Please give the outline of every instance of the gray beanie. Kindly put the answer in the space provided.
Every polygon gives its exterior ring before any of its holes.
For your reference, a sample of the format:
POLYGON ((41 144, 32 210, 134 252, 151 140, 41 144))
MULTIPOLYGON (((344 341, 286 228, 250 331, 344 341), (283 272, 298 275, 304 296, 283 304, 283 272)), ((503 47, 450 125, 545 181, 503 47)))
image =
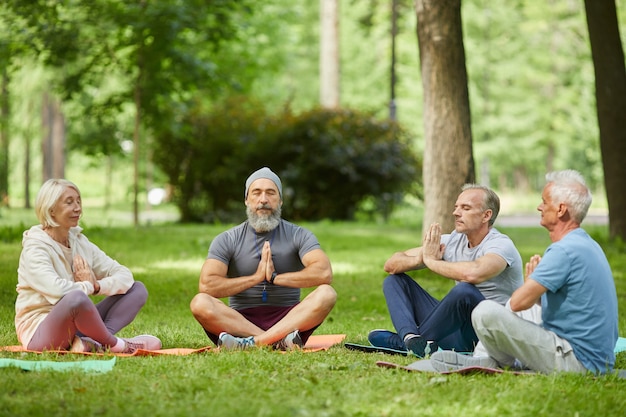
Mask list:
POLYGON ((244 198, 247 198, 249 186, 256 180, 262 178, 268 179, 274 182, 278 189, 281 200, 282 198, 282 184, 280 178, 272 171, 267 167, 263 167, 250 175, 246 181, 245 186, 245 191, 244 198))

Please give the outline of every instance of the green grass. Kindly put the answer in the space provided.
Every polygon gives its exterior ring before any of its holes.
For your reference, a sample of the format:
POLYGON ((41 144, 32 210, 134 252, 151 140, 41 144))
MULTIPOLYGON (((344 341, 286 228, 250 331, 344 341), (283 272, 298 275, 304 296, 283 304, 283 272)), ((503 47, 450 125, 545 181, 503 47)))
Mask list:
MULTIPOLYGON (((597 377, 576 375, 526 376, 501 375, 447 376, 407 372, 380 368, 374 364, 378 359, 410 364, 414 359, 356 352, 337 346, 326 352, 283 354, 263 349, 243 352, 206 353, 180 357, 147 357, 119 358, 112 372, 104 374, 92 374, 73 371, 64 373, 49 371, 25 372, 12 368, 0 368, 0 415, 49 416, 123 415, 180 416, 399 416, 403 415, 440 416, 478 415, 483 416, 522 416, 557 415, 600 416, 617 414, 626 409, 626 381, 611 376, 597 377)), ((132 325, 121 332, 122 337, 147 332, 159 336, 166 347, 201 347, 211 344, 188 310, 189 302, 197 290, 199 271, 213 237, 229 226, 160 224, 135 228, 94 221, 88 224, 95 212, 86 213, 86 235, 110 255, 131 268, 136 278, 146 284, 150 293, 149 301, 132 325)), ((416 245, 421 241, 419 226, 321 222, 305 225, 315 232, 332 261, 335 287, 339 296, 336 307, 317 333, 346 333, 348 341, 364 343, 369 329, 392 327, 381 290, 384 273, 381 266, 392 252, 416 245)), ((0 224, 0 345, 18 344, 13 323, 16 275, 22 228, 12 211, 5 211, 0 224)), ((587 229, 602 242, 614 271, 620 306, 620 334, 626 335, 626 251, 623 246, 606 243, 606 227, 587 229)), ((502 228, 516 243, 524 259, 535 253, 542 253, 549 241, 546 230, 538 228, 502 228)), ((413 275, 439 298, 451 287, 452 283, 427 271, 420 271, 413 275)), ((18 355, 4 352, 1 357, 58 360, 82 360, 78 357, 47 355, 18 355)), ((626 369, 626 357, 621 353, 617 365, 626 369)))

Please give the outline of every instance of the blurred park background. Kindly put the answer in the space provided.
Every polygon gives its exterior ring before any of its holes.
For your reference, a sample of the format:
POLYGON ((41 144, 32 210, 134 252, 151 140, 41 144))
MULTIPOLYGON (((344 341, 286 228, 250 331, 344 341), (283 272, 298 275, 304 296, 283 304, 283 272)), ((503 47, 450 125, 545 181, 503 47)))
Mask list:
MULTIPOLYGON (((349 220, 402 221, 420 214, 428 195, 434 200, 438 194, 424 187, 425 176, 446 176, 423 165, 428 156, 427 140, 446 140, 426 128, 424 67, 426 48, 419 49, 417 28, 436 20, 417 22, 424 2, 408 0, 347 0, 295 1, 291 0, 151 1, 81 0, 59 1, 7 1, 0 5, 2 127, 0 149, 0 221, 34 223, 31 207, 40 184, 49 177, 65 177, 78 183, 87 209, 96 209, 103 224, 144 224, 160 220, 209 223, 238 221, 242 218, 243 183, 248 174, 264 164, 272 167, 285 182, 285 217, 295 220, 349 220)), ((598 120, 594 66, 584 1, 572 0, 490 2, 486 0, 445 1, 459 12, 467 81, 471 147, 462 164, 451 157, 448 163, 461 177, 492 186, 503 198, 502 215, 535 212, 546 171, 571 168, 582 172, 594 192, 593 214, 606 215, 608 211, 598 120)), ((622 45, 626 20, 625 1, 595 2, 614 5, 622 45)), ((454 201, 446 201, 444 213, 449 214, 454 201)))

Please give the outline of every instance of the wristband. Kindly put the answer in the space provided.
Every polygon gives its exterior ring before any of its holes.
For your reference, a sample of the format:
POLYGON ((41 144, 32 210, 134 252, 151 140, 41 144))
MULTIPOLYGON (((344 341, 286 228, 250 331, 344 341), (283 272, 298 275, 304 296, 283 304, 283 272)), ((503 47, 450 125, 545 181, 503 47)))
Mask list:
POLYGON ((272 274, 269 282, 271 283, 269 284, 274 284, 274 281, 277 275, 278 275, 276 271, 275 270, 272 274))

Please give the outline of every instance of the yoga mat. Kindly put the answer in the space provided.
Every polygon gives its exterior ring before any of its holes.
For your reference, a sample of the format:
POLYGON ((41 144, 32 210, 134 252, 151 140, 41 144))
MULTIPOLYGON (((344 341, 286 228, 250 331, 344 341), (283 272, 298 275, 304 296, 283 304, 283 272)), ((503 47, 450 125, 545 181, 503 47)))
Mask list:
POLYGON ((16 367, 23 370, 32 371, 47 370, 62 371, 79 370, 91 372, 99 372, 103 373, 111 371, 116 362, 116 357, 112 357, 111 359, 105 360, 88 360, 68 362, 44 361, 35 361, 15 359, 5 358, 0 358, 0 367, 16 367))
MULTIPOLYGON (((432 366, 430 359, 423 359, 407 365, 403 365, 395 363, 383 361, 377 361, 376 365, 384 368, 399 369, 411 372, 419 372, 438 373, 443 375, 452 374, 468 375, 480 373, 485 374, 501 374, 505 373, 517 375, 538 375, 539 373, 529 370, 519 370, 521 371, 506 370, 498 368, 492 368, 480 366, 471 366, 455 370, 439 372, 432 366)), ((615 374, 620 378, 626 379, 626 370, 622 369, 614 369, 613 372, 615 374)))
POLYGON ((326 350, 335 345, 341 343, 345 339, 346 335, 344 334, 329 334, 327 335, 311 335, 307 341, 304 347, 304 351, 314 352, 315 351, 326 350))
POLYGON ((344 345, 347 349, 352 350, 370 353, 384 353, 392 355, 397 355, 406 356, 409 354, 406 350, 404 351, 381 347, 377 347, 372 345, 365 345, 353 343, 345 343, 344 345))
POLYGON ((536 374, 532 371, 512 371, 496 368, 492 368, 480 366, 471 366, 455 370, 440 372, 436 371, 428 359, 424 359, 407 365, 402 365, 384 361, 376 361, 377 366, 385 368, 400 369, 413 372, 421 372, 438 373, 443 375, 450 374, 459 374, 464 375, 480 373, 485 374, 493 374, 508 373, 518 375, 536 374))
MULTIPOLYGON (((113 355, 122 357, 139 356, 178 355, 177 356, 194 354, 209 351, 219 352, 219 349, 209 346, 199 348, 185 348, 183 347, 163 349, 151 351, 139 349, 132 354, 116 353, 106 352, 108 353, 74 352, 64 350, 46 351, 47 353, 76 354, 90 356, 109 356, 113 355)), ((346 336, 345 334, 331 334, 329 335, 314 335, 310 336, 303 350, 305 352, 314 352, 328 349, 332 346, 342 342, 346 336)), ((43 353, 36 351, 30 351, 19 345, 7 346, 0 347, 0 351, 16 352, 43 353)))

